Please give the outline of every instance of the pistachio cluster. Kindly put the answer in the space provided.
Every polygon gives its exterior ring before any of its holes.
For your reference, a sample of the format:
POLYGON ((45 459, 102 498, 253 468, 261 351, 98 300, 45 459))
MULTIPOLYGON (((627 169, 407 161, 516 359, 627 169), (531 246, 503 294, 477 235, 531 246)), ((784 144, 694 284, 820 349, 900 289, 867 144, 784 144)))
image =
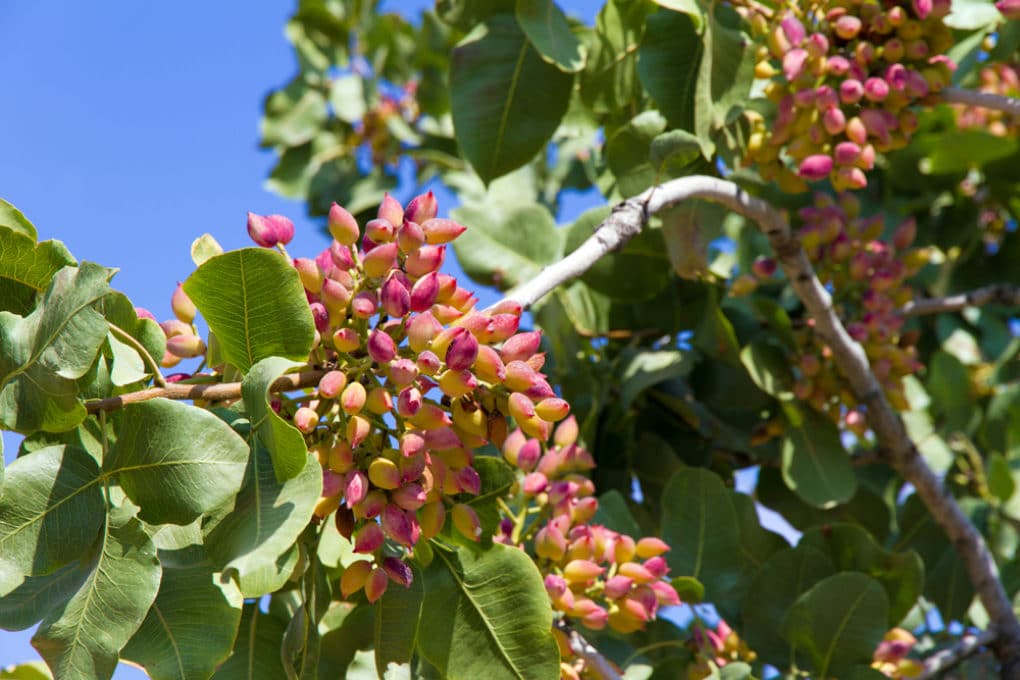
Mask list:
POLYGON ((749 21, 754 35, 764 43, 759 48, 756 77, 770 80, 764 93, 777 106, 777 115, 770 127, 761 115, 753 114, 747 160, 756 164, 764 179, 776 182, 787 193, 806 191, 807 183, 828 178, 837 192, 867 186, 866 172, 874 166, 876 153, 904 147, 919 123, 910 106, 949 85, 954 64, 943 54, 952 44, 952 34, 942 19, 950 11, 950 0, 920 0, 889 2, 874 0, 825 0, 806 4, 786 2, 774 10, 749 2, 737 3, 749 21))
POLYGON ((695 656, 694 662, 688 666, 687 680, 700 680, 718 675, 718 670, 735 661, 754 662, 758 655, 737 634, 724 619, 720 619, 714 630, 700 624, 694 626, 692 638, 687 645, 695 656))

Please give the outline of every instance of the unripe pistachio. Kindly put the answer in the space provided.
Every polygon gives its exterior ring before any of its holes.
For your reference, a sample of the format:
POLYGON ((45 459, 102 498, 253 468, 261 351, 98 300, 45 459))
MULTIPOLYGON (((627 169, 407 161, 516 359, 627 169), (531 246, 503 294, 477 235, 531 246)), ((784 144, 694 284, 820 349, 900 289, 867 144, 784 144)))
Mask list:
POLYGON ((358 560, 349 564, 344 571, 340 579, 340 587, 343 597, 347 598, 354 593, 362 589, 367 581, 372 570, 371 562, 364 560, 358 560))
POLYGON ((543 400, 536 405, 534 410, 537 415, 544 420, 550 422, 557 422, 563 419, 569 414, 570 408, 569 403, 562 399, 555 397, 550 397, 543 400))
POLYGON ((303 433, 307 434, 315 430, 320 419, 318 414, 314 409, 307 407, 300 407, 295 413, 293 420, 295 427, 303 433))
POLYGON ((343 372, 336 370, 331 370, 322 376, 318 384, 317 390, 320 397, 328 399, 333 399, 344 390, 347 382, 346 376, 343 372))
POLYGON ((385 219, 377 218, 366 223, 365 228, 365 237, 377 244, 386 243, 393 241, 396 235, 396 226, 385 219))
POLYGON ((467 228, 452 220, 440 218, 434 218, 419 223, 425 235, 426 243, 430 245, 438 245, 448 243, 454 240, 462 234, 467 228))
POLYGON ((482 531, 479 519, 474 509, 466 504, 458 503, 451 508, 451 516, 455 529, 465 537, 476 542, 480 540, 482 531))
POLYGON ((376 552, 385 543, 385 536, 382 527, 375 522, 368 522, 354 532, 354 551, 359 553, 368 554, 376 552))
POLYGON ((383 387, 376 387, 368 392, 365 407, 368 411, 376 415, 383 415, 391 411, 393 406, 392 398, 389 392, 383 387))
POLYGON ((401 482, 399 469, 393 461, 383 457, 375 457, 369 465, 368 470, 368 479, 377 487, 388 490, 392 490, 398 488, 401 482))
POLYGON ((446 245, 438 246, 424 246, 415 251, 408 254, 405 263, 405 271, 411 276, 417 278, 423 276, 429 272, 438 271, 445 259, 445 255, 446 245))
MULTIPOLYGON (((450 370, 457 371, 463 371, 470 368, 478 356, 479 344, 476 338, 470 332, 463 332, 454 336, 451 340, 445 355, 445 361, 450 370)), ((437 343, 433 342, 433 350, 439 352, 436 348, 437 343)))
POLYGON ((567 543, 566 539, 560 530, 555 526, 550 523, 538 530, 535 536, 535 551, 538 556, 556 562, 560 561, 566 554, 567 547, 567 543))
POLYGON ((194 321, 197 310, 194 304, 188 295, 184 292, 182 284, 178 283, 176 288, 171 297, 171 307, 174 314, 180 321, 186 324, 190 324, 194 321))
POLYGON ((345 429, 345 434, 346 438, 352 447, 357 447, 366 439, 371 430, 371 424, 364 418, 360 416, 352 416, 349 420, 345 429))
POLYGON ((337 351, 347 353, 352 352, 360 348, 360 337, 355 329, 349 327, 345 327, 337 330, 332 336, 333 346, 337 351))
POLYGON ((426 193, 419 195, 411 199, 404 211, 403 219, 422 224, 431 219, 436 217, 438 210, 438 206, 433 192, 431 190, 426 193))
POLYGON ((832 157, 824 154, 817 154, 809 156, 802 161, 798 170, 798 175, 808 180, 814 181, 824 179, 833 168, 833 162, 832 157))
POLYGON ((414 284, 410 292, 409 299, 409 306, 411 311, 424 312, 428 310, 435 302, 439 291, 438 276, 437 272, 429 272, 420 278, 414 284))
POLYGON ((346 414, 351 415, 356 415, 364 408, 367 397, 367 392, 365 386, 358 382, 351 382, 342 392, 340 402, 341 407, 346 414))
POLYGON ((842 40, 852 40, 858 35, 862 27, 862 22, 858 17, 850 15, 843 15, 836 20, 834 27, 836 33, 842 40))
POLYGON ((374 361, 380 364, 387 364, 395 358, 397 353, 397 347, 392 337, 386 332, 379 330, 374 330, 369 333, 367 345, 368 353, 374 361))
POLYGON ((414 531, 417 524, 416 519, 412 525, 413 516, 398 506, 391 503, 384 508, 380 516, 382 527, 386 535, 396 542, 407 547, 413 547, 416 541, 415 533, 421 532, 414 531))
POLYGON ((425 242, 425 234, 418 223, 411 221, 405 219, 397 231, 397 241, 400 251, 406 255, 409 255, 417 251, 425 242))
POLYGON ((292 220, 280 215, 262 216, 249 212, 247 223, 248 232, 253 241, 260 246, 270 248, 279 244, 286 245, 291 241, 294 235, 294 226, 292 220))
POLYGON ((385 570, 381 566, 372 570, 364 586, 365 595, 369 603, 373 603, 379 599, 384 594, 389 582, 389 578, 385 570))
POLYGON ((398 247, 396 243, 386 243, 377 245, 366 253, 362 261, 363 270, 368 278, 381 278, 395 265, 398 252, 398 247))
POLYGON ((328 215, 328 229, 332 237, 339 243, 346 246, 353 245, 360 236, 359 229, 357 222, 353 215, 340 205, 334 202, 331 206, 328 215))
POLYGON ((203 340, 197 336, 186 334, 172 336, 168 338, 166 344, 166 351, 170 354, 180 358, 191 358, 203 355, 206 350, 206 346, 203 340))
POLYGON ((606 570, 590 560, 573 560, 564 567, 563 572, 564 577, 568 582, 578 584, 590 582, 602 574, 606 570))

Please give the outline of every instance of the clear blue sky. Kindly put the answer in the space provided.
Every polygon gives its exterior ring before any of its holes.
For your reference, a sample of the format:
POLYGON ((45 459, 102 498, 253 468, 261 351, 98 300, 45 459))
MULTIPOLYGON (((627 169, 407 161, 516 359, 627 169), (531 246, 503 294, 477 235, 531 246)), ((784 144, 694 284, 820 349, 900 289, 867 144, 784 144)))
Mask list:
MULTIPOLYGON (((258 125, 264 94, 292 78, 297 65, 282 30, 296 3, 230 0, 153 3, 122 0, 41 2, 37 0, 1 0, 0 7, 0 196, 18 206, 38 228, 41 239, 62 239, 76 257, 120 268, 113 285, 162 319, 170 316, 169 297, 175 284, 193 269, 188 249, 193 238, 210 231, 226 249, 250 245, 245 230, 245 212, 287 214, 298 225, 293 253, 317 253, 326 242, 305 215, 303 204, 285 200, 263 189, 263 182, 274 162, 272 153, 258 149, 258 125)), ((32 630, 21 633, 0 632, 0 666, 38 657, 28 643, 32 630)), ((559 5, 590 21, 600 1, 568 0, 559 5)), ((383 6, 410 15, 433 3, 427 0, 392 0, 383 6)), ((141 672, 122 665, 115 676, 117 680, 146 678, 141 672)), ((18 440, 4 433, 5 459, 11 460, 18 440)))

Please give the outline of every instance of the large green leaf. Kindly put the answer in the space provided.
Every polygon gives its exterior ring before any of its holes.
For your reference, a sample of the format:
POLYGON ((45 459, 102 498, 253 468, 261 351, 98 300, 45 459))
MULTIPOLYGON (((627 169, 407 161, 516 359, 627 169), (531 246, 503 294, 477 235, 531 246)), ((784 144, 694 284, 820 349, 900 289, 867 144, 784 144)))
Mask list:
POLYGON ((221 420, 206 410, 180 402, 164 399, 155 399, 129 405, 123 409, 118 441, 103 463, 104 473, 117 476, 122 490, 140 507, 139 518, 154 524, 170 523, 185 525, 224 503, 236 494, 241 485, 248 460, 248 448, 243 439, 221 420))
POLYGON ((269 452, 257 443, 250 457, 242 488, 233 503, 225 508, 223 518, 205 533, 205 544, 210 554, 226 575, 235 572, 244 597, 257 597, 277 589, 289 574, 287 567, 293 568, 297 554, 288 552, 310 520, 321 490, 322 470, 315 458, 306 454, 305 468, 295 477, 282 483, 277 480, 269 452))
POLYGON ((659 176, 657 167, 653 166, 650 156, 651 142, 666 129, 667 121, 658 111, 650 110, 641 113, 619 128, 608 138, 605 148, 606 163, 617 180, 620 192, 624 196, 631 196, 640 193, 655 183, 659 176))
POLYGON ((0 199, 0 227, 8 228, 20 235, 26 236, 35 241, 38 237, 37 231, 33 224, 14 206, 5 200, 0 199))
POLYGON ((414 563, 409 563, 413 576, 413 580, 407 589, 392 582, 376 605, 374 640, 376 666, 382 674, 389 668, 390 664, 400 665, 410 662, 417 642, 418 628, 424 597, 424 584, 421 571, 414 563))
POLYGON ((299 77, 283 88, 272 93, 265 101, 265 115, 262 121, 262 142, 264 146, 274 146, 293 147, 310 141, 327 120, 327 103, 325 95, 318 89, 310 85, 299 77))
POLYGON ((899 623, 915 605, 922 591, 925 579, 925 568, 920 556, 914 551, 894 552, 883 550, 865 528, 858 525, 840 523, 812 529, 804 533, 798 546, 809 546, 826 553, 839 571, 859 571, 876 579, 885 589, 889 605, 889 626, 899 623))
POLYGON ((495 211, 483 205, 467 205, 452 211, 454 218, 469 227, 454 243, 458 261, 466 273, 477 282, 507 289, 525 282, 536 276, 543 267, 558 260, 563 252, 562 235, 556 228, 552 216, 547 209, 538 205, 527 205, 495 211))
POLYGON ((564 72, 571 73, 579 71, 584 66, 584 51, 581 43, 571 30, 566 17, 554 0, 517 0, 515 11, 517 22, 541 57, 564 72))
POLYGON ((91 571, 89 563, 75 560, 46 575, 27 577, 17 588, 0 598, 0 628, 17 631, 26 629, 37 623, 55 609, 63 605, 75 593, 91 571))
POLYGON ((619 377, 620 407, 626 409, 648 388, 662 382, 676 378, 686 377, 694 367, 696 360, 695 354, 689 351, 665 350, 624 351, 621 355, 619 377))
MULTIPOLYGON (((37 244, 34 238, 10 227, 0 225, 0 310, 22 315, 28 314, 32 309, 36 295, 46 289, 55 273, 64 266, 75 265, 75 260, 61 242, 52 240, 37 244)), ((0 200, 0 214, 4 204, 0 200)))
POLYGON ((69 680, 100 680, 110 678, 117 664, 120 651, 141 624, 159 589, 161 571, 154 546, 138 520, 123 513, 109 516, 92 563, 92 572, 65 606, 52 611, 43 621, 32 640, 33 645, 47 662, 56 677, 69 680))
POLYGON ((100 483, 100 472, 94 459, 81 449, 59 445, 45 448, 16 459, 7 469, 4 493, 0 498, 0 562, 26 575, 43 575, 82 556, 94 542, 104 520, 104 505, 100 483))
POLYGON ((511 15, 499 14, 489 18, 468 35, 453 51, 450 70, 451 104, 456 139, 463 153, 483 180, 488 182, 530 161, 545 145, 557 128, 568 107, 573 81, 572 76, 543 60, 511 15))
POLYGON ((323 617, 319 624, 321 634, 320 677, 324 680, 331 678, 350 677, 364 655, 368 655, 372 672, 372 678, 376 678, 373 649, 375 637, 375 622, 376 607, 366 603, 357 605, 342 601, 333 604, 323 617))
POLYGON ((84 262, 80 267, 65 267, 56 273, 39 305, 26 317, 0 311, 0 425, 26 433, 36 430, 65 431, 73 428, 85 418, 86 412, 78 397, 77 380, 89 371, 108 331, 108 323, 92 306, 109 292, 110 269, 84 262))
POLYGON ((845 669, 854 664, 867 664, 888 627, 888 604, 885 593, 879 584, 868 576, 858 573, 841 573, 824 579, 798 598, 787 614, 782 627, 782 634, 794 648, 800 660, 803 654, 814 666, 818 677, 840 676, 845 669))
POLYGON ((660 10, 648 17, 647 28, 641 42, 638 54, 637 72, 642 84, 655 100, 659 110, 666 117, 671 127, 694 132, 695 112, 694 106, 700 62, 705 48, 694 17, 676 12, 660 10))
POLYGON ((626 0, 608 0, 603 6, 596 19, 595 31, 591 35, 587 60, 581 76, 581 96, 585 103, 597 114, 619 115, 621 111, 632 111, 633 104, 642 100, 641 84, 637 77, 638 51, 645 29, 645 19, 654 8, 649 3, 626 0))
POLYGON ((820 581, 835 573, 834 565, 824 553, 809 547, 798 547, 797 549, 787 548, 772 555, 762 566, 745 596, 742 612, 744 625, 743 631, 748 643, 765 662, 781 667, 789 664, 791 657, 790 647, 780 634, 780 626, 787 612, 800 595, 820 581))
MULTIPOLYGON (((166 336, 159 324, 151 319, 139 317, 130 299, 122 293, 115 291, 102 299, 96 309, 102 313, 111 326, 111 332, 131 347, 134 352, 137 348, 125 334, 142 346, 154 361, 161 359, 166 349, 166 336)), ((151 364, 146 360, 146 369, 153 370, 151 364)))
POLYGON ((181 568, 164 568, 158 594, 142 624, 123 650, 121 656, 142 666, 153 680, 196 680, 210 677, 218 665, 231 653, 241 617, 243 598, 232 582, 217 583, 219 575, 210 565, 199 565, 181 568))
POLYGON ((783 409, 786 421, 782 447, 782 468, 784 481, 805 501, 819 508, 829 508, 852 499, 856 490, 856 478, 849 457, 841 443, 839 432, 831 420, 807 407, 800 408, 793 403, 785 403, 783 409))
POLYGON ((278 415, 271 407, 269 401, 269 388, 276 379, 289 370, 302 364, 278 357, 270 357, 256 363, 242 382, 242 394, 251 422, 251 428, 259 442, 270 453, 277 480, 284 481, 298 475, 305 468, 307 449, 303 435, 291 424, 278 415))
POLYGON ((296 360, 306 360, 313 343, 315 330, 310 310, 297 272, 279 252, 261 248, 244 248, 210 258, 184 282, 184 290, 191 298, 217 338, 227 361, 245 372, 261 359, 272 356, 280 356, 296 360))
POLYGON ((551 633, 552 611, 538 570, 523 551, 497 543, 481 553, 466 549, 454 551, 434 542, 434 559, 423 572, 425 593, 419 626, 418 648, 421 654, 446 677, 458 678, 521 679, 541 679, 556 677, 559 665, 559 653, 551 633))
POLYGON ((662 495, 662 537, 671 547, 666 557, 674 576, 692 576, 704 584, 708 601, 723 597, 737 585, 743 568, 739 525, 734 507, 720 478, 708 470, 690 467, 681 469, 673 475, 662 495))
POLYGON ((757 340, 744 347, 740 354, 741 360, 758 387, 772 396, 784 400, 792 398, 793 375, 785 352, 774 344, 763 340, 757 340))
POLYGON ((261 612, 257 601, 245 604, 232 654, 216 671, 211 680, 279 680, 286 677, 282 664, 280 651, 285 625, 277 618, 261 612))

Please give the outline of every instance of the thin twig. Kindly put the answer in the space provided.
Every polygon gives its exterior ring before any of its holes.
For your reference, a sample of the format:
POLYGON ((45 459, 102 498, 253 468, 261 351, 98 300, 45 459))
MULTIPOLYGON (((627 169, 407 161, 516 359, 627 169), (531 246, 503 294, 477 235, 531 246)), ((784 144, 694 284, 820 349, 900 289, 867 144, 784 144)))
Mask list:
POLYGON ((962 293, 939 298, 929 298, 909 302, 900 309, 900 313, 904 316, 914 316, 958 311, 967 307, 994 304, 1008 306, 1020 306, 1020 286, 1004 284, 997 284, 962 293))
MULTIPOLYGON (((202 399, 210 401, 221 401, 241 398, 241 382, 226 383, 193 385, 177 384, 169 384, 164 387, 148 389, 99 400, 86 402, 85 406, 89 413, 117 410, 128 404, 159 398, 179 400, 189 400, 202 399)), ((286 392, 316 385, 325 373, 325 370, 310 370, 303 372, 281 376, 270 385, 269 391, 273 393, 286 392)))
POLYGON ((691 176, 666 182, 620 204, 581 246, 561 261, 544 269, 534 280, 509 292, 506 297, 528 308, 555 287, 587 271, 599 258, 621 247, 643 228, 650 215, 682 201, 698 198, 714 201, 756 222, 767 238, 793 289, 815 321, 815 330, 831 349, 834 360, 860 403, 865 405, 868 420, 880 450, 888 452, 888 461, 914 488, 963 559, 976 593, 999 633, 993 645, 1002 667, 1002 678, 1020 680, 1020 626, 998 574, 997 567, 984 539, 921 455, 907 433, 903 420, 888 401, 861 346, 851 338, 833 308, 831 297, 817 277, 811 263, 792 230, 786 215, 764 200, 750 195, 732 182, 704 176, 691 176))
POLYGON ((592 645, 562 618, 554 620, 554 626, 562 632, 567 638, 572 652, 585 661, 589 670, 600 680, 623 680, 620 675, 609 661, 592 645))
POLYGON ((995 640, 997 636, 995 630, 985 630, 977 634, 967 633, 955 644, 932 655, 924 660, 923 669, 919 675, 915 676, 916 680, 928 680, 961 663, 968 658, 977 654, 984 648, 989 647, 995 640))
POLYGON ((996 94, 954 87, 947 87, 939 93, 942 101, 950 103, 957 103, 1005 112, 1014 115, 1020 115, 1020 99, 996 94))

